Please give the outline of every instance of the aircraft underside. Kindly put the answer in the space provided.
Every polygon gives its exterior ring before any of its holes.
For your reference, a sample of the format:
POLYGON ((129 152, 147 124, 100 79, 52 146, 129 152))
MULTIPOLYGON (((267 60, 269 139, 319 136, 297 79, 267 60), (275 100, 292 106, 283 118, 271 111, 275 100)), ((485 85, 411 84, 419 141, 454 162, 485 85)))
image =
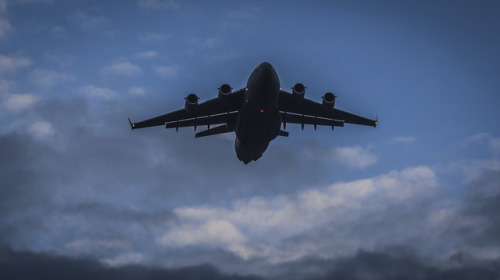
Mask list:
POLYGON ((301 124, 302 128, 306 125, 319 126, 342 127, 346 123, 370 126, 376 127, 378 122, 335 108, 334 109, 336 96, 331 91, 323 95, 321 103, 304 98, 306 87, 299 82, 292 87, 292 92, 288 92, 281 89, 279 79, 271 64, 264 62, 257 66, 248 79, 246 87, 235 91, 226 83, 219 88, 217 97, 198 104, 199 97, 192 92, 185 99, 185 105, 182 109, 136 123, 128 120, 132 129, 164 125, 167 128, 192 127, 207 126, 207 130, 196 132, 195 137, 202 137, 231 132, 235 132, 235 149, 238 159, 246 164, 260 158, 268 147, 270 142, 278 136, 288 136, 288 132, 280 130, 282 124, 285 130, 287 123, 301 124))

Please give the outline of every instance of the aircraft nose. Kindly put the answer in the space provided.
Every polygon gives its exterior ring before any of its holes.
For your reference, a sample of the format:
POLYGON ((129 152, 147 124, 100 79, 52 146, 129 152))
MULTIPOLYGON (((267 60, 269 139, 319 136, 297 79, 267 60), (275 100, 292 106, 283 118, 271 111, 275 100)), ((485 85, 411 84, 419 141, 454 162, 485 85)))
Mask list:
POLYGON ((267 71, 265 70, 270 71, 268 70, 273 69, 272 65, 268 62, 262 62, 258 67, 262 70, 267 71))
POLYGON ((262 75, 267 76, 272 75, 275 71, 273 67, 270 63, 266 62, 261 62, 263 63, 259 64, 258 68, 260 71, 262 75))

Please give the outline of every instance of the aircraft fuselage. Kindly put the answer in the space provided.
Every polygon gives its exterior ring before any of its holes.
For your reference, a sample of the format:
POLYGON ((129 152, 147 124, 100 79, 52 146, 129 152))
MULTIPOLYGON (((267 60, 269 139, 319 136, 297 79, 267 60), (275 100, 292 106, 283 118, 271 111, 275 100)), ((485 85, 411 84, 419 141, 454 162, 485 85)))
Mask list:
POLYGON ((261 157, 268 147, 270 142, 277 137, 281 126, 281 118, 278 107, 280 84, 279 78, 271 64, 265 62, 257 66, 250 76, 247 83, 245 94, 244 103, 238 117, 235 133, 236 133, 235 148, 238 158, 246 164, 261 157))

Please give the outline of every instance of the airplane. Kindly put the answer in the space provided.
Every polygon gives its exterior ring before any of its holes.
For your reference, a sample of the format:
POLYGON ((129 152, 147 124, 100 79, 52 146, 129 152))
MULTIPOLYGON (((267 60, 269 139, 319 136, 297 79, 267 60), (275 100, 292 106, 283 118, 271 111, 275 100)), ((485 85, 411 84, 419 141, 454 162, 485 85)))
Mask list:
POLYGON ((224 133, 235 132, 235 149, 238 159, 245 164, 259 159, 267 149, 271 141, 278 136, 288 137, 289 133, 285 130, 288 123, 300 124, 303 131, 305 125, 313 125, 315 130, 319 126, 342 127, 346 123, 377 127, 378 119, 373 120, 334 108, 336 97, 332 92, 325 93, 322 97, 322 103, 317 102, 304 98, 306 87, 301 83, 297 83, 292 87, 292 91, 288 92, 280 88, 280 82, 277 74, 271 63, 263 62, 256 67, 249 77, 246 87, 234 91, 230 84, 222 84, 218 89, 218 96, 202 103, 198 103, 199 97, 193 93, 186 96, 184 108, 139 122, 134 123, 129 119, 129 123, 132 129, 156 126, 164 126, 168 128, 191 127, 196 131, 198 126, 207 126, 206 130, 196 133, 194 137, 202 137, 224 133))

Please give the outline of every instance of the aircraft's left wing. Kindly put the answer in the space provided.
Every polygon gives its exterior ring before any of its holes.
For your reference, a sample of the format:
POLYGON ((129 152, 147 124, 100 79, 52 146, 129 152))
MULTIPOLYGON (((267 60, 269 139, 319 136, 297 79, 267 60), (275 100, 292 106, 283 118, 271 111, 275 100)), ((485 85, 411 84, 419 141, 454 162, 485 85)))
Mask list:
POLYGON ((193 94, 188 95, 186 102, 186 108, 178 110, 142 121, 134 123, 129 119, 130 126, 133 129, 164 125, 168 128, 177 127, 192 126, 218 124, 226 122, 227 124, 234 122, 234 114, 229 115, 230 112, 240 111, 242 106, 245 92, 245 88, 224 95, 223 100, 219 97, 211 99, 199 104, 197 104, 198 97, 193 94))
MULTIPOLYGON (((326 104, 325 99, 322 104, 297 95, 295 97, 292 93, 280 90, 278 106, 282 116, 283 121, 290 123, 307 124, 332 126, 343 126, 344 123, 363 125, 377 127, 377 120, 373 120, 347 112, 333 107, 335 97, 332 93, 330 97, 333 104, 326 104)), ((326 95, 322 98, 326 99, 326 95)))

